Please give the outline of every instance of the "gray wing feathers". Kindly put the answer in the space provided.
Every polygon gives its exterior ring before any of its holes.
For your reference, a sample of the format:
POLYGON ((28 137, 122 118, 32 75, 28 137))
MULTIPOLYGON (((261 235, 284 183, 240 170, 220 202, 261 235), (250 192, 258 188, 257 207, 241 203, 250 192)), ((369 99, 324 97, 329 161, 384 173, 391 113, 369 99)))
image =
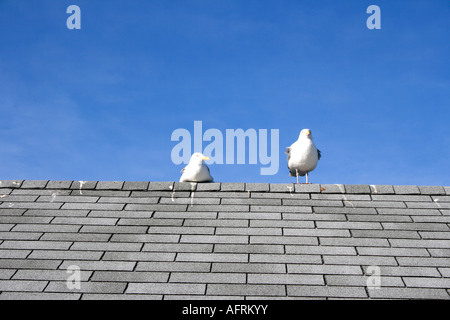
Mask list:
POLYGON ((287 157, 287 161, 289 164, 290 157, 291 157, 290 153, 291 149, 290 147, 287 147, 285 152, 288 156, 287 157))

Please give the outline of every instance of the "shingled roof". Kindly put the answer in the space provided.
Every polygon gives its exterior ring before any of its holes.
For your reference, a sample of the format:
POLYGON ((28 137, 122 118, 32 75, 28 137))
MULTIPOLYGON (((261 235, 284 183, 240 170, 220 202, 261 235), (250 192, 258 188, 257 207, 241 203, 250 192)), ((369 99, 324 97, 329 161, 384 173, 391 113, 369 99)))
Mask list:
POLYGON ((200 299, 357 298, 450 299, 450 187, 435 186, 345 185, 242 183, 218 183, 198 184, 165 182, 0 181, 0 299, 200 299), (68 287, 67 280, 71 275, 69 266, 79 267, 81 278, 80 289, 68 287), (370 285, 375 278, 382 281, 377 286, 370 285))

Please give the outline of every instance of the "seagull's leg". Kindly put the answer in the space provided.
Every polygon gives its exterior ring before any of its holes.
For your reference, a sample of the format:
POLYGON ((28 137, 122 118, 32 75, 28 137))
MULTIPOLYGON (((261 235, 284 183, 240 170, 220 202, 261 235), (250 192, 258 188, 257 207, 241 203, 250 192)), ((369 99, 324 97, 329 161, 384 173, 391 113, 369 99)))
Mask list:
POLYGON ((308 173, 306 173, 306 184, 308 184, 308 173))
POLYGON ((297 184, 299 184, 299 173, 297 168, 296 170, 297 184))

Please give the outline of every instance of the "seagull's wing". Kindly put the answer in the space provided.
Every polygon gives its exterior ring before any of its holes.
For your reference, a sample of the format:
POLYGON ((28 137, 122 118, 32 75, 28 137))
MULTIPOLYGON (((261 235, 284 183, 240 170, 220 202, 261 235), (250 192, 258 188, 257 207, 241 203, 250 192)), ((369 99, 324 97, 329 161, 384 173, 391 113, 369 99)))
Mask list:
POLYGON ((290 151, 291 153, 291 147, 287 147, 285 152, 288 156, 287 157, 287 161, 289 162, 291 156, 290 151))
POLYGON ((291 169, 289 167, 289 163, 291 156, 291 147, 287 147, 285 152, 288 156, 287 157, 287 165, 290 172, 290 176, 295 176, 295 172, 291 171, 291 169))
POLYGON ((320 161, 321 157, 321 152, 318 148, 317 150, 318 154, 318 158, 320 161))

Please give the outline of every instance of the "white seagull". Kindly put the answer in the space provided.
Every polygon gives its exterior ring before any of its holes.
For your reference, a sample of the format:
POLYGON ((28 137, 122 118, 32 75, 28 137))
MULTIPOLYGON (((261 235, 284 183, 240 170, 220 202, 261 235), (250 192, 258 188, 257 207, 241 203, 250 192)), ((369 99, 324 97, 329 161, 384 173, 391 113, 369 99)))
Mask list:
POLYGON ((299 183, 299 176, 306 176, 306 183, 308 183, 308 173, 312 171, 316 168, 318 161, 321 157, 321 153, 314 144, 311 132, 311 130, 307 129, 303 129, 300 133, 298 140, 286 149, 287 156, 288 168, 290 171, 290 176, 297 176, 297 183, 299 183))
POLYGON ((181 170, 182 174, 181 179, 180 177, 180 182, 213 182, 213 178, 210 173, 209 168, 202 162, 205 160, 209 160, 209 158, 200 153, 194 153, 191 157, 189 164, 185 168, 181 170))

